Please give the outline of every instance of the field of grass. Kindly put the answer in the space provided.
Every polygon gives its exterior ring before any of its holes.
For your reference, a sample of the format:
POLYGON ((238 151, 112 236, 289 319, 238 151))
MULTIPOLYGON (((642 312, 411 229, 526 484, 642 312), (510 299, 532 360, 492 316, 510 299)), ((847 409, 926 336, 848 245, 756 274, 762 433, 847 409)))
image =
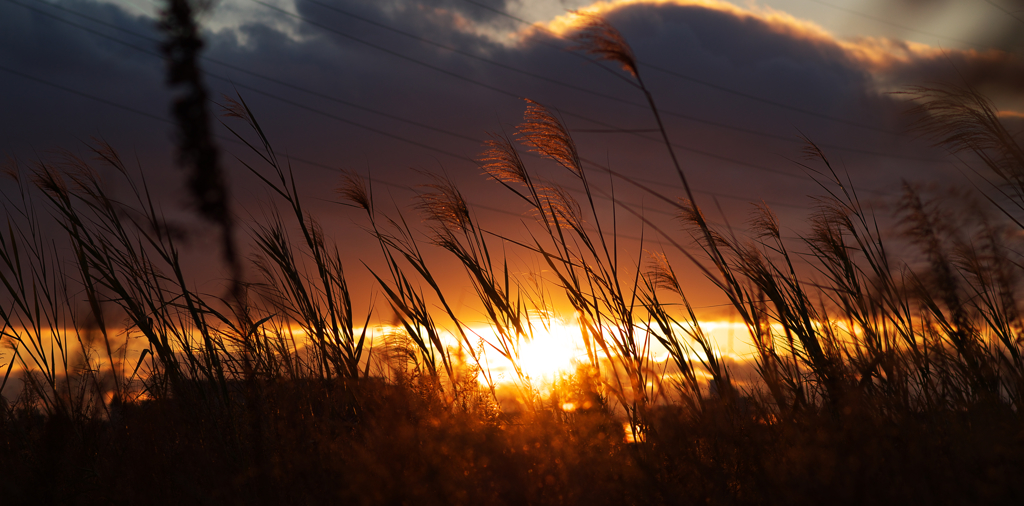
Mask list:
MULTIPOLYGON (((625 40, 598 18, 577 36, 581 50, 619 65, 647 100, 685 193, 671 196, 623 179, 676 208, 690 234, 665 231, 633 211, 726 295, 756 350, 757 383, 739 382, 687 299, 687 284, 665 258, 621 259, 615 223, 606 223, 571 135, 557 117, 531 101, 514 136, 492 138, 479 158, 486 175, 521 201, 532 218, 529 243, 494 234, 475 218, 455 182, 439 174, 419 192, 418 211, 431 228, 425 236, 405 217, 378 208, 371 185, 357 174, 344 174, 337 189, 346 203, 365 215, 366 239, 379 245, 378 305, 396 315, 395 331, 382 340, 368 335, 375 315, 354 311, 345 269, 341 248, 305 208, 292 174, 242 99, 224 103, 225 120, 261 163, 246 166, 277 198, 264 222, 232 223, 208 125, 207 99, 189 52, 167 51, 183 93, 177 103, 182 159, 200 213, 219 231, 229 285, 223 294, 201 293, 183 265, 180 233, 167 221, 151 188, 107 146, 95 147, 97 160, 134 198, 112 198, 92 162, 77 160, 10 169, 20 192, 6 196, 7 225, 0 232, 4 384, 23 383, 16 397, 0 399, 0 503, 5 504, 809 504, 1014 504, 1024 500, 1024 372, 1020 245, 1024 204, 1024 150, 975 91, 953 87, 910 89, 922 130, 948 149, 979 157, 993 186, 967 211, 906 187, 898 216, 900 238, 914 247, 898 258, 851 185, 810 142, 808 169, 820 176, 823 197, 800 244, 783 238, 772 210, 760 207, 747 238, 706 222, 625 40), (523 344, 539 336, 545 301, 509 271, 505 250, 538 257, 576 314, 586 359, 544 391, 520 364, 523 344), (450 254, 461 266, 493 331, 483 340, 463 322, 424 253, 429 247, 450 254), (561 166, 584 190, 581 200, 526 165, 524 152, 534 152, 561 166), (500 355, 512 368, 512 400, 487 365, 484 355, 500 355), (651 357, 654 348, 667 352, 669 374, 651 357)), ((195 34, 187 11, 166 18, 165 29, 183 48, 195 34)))

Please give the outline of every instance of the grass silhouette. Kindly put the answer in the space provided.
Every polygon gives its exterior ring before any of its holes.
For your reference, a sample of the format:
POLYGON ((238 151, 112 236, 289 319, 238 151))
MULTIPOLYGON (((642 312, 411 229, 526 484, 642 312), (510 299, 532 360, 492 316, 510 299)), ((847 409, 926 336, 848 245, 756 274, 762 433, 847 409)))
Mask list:
MULTIPOLYGON (((304 206, 293 176, 243 100, 226 100, 222 113, 260 163, 244 165, 276 196, 264 220, 248 223, 250 280, 235 275, 233 244, 224 243, 235 286, 226 297, 198 292, 182 264, 181 234, 165 217, 144 178, 130 170, 110 146, 97 145, 92 154, 130 189, 130 198, 112 198, 92 163, 68 155, 62 163, 10 168, 19 193, 6 196, 7 226, 0 234, 1 317, 7 362, 2 384, 22 380, 20 394, 0 405, 0 494, 5 504, 357 503, 364 504, 720 504, 1005 503, 1023 497, 1024 444, 1020 411, 1024 386, 1018 252, 1024 196, 1024 157, 985 99, 970 89, 950 87, 911 89, 925 133, 950 150, 973 152, 989 169, 989 207, 974 206, 952 223, 950 201, 928 200, 908 184, 899 211, 902 237, 916 248, 923 262, 895 259, 874 217, 820 149, 809 142, 807 168, 819 177, 822 193, 799 253, 783 240, 775 214, 758 206, 749 238, 712 227, 704 218, 627 44, 615 29, 598 18, 586 18, 577 38, 581 50, 620 65, 648 101, 684 189, 682 199, 645 190, 674 206, 691 231, 686 241, 663 233, 729 300, 755 343, 758 384, 738 384, 686 296, 686 285, 665 257, 621 259, 615 219, 605 221, 571 134, 557 116, 532 101, 513 136, 492 136, 479 160, 486 175, 521 201, 533 219, 529 243, 493 233, 479 222, 454 181, 440 174, 419 189, 418 210, 430 225, 429 240, 421 240, 405 217, 376 207, 372 187, 356 174, 343 174, 337 193, 365 216, 367 239, 377 243, 384 268, 369 268, 397 322, 395 334, 377 343, 366 334, 374 315, 355 312, 339 247, 304 206), (511 273, 503 248, 510 244, 539 258, 576 314, 587 360, 544 395, 520 362, 523 343, 541 338, 546 301, 511 273), (443 250, 461 264, 494 333, 482 339, 458 315, 423 249, 443 250), (524 164, 522 150, 534 151, 557 164, 584 188, 582 201, 524 164), (495 352, 512 364, 519 403, 504 402, 484 355, 495 352), (655 344, 666 350, 677 375, 662 375, 651 355, 655 344), (809 258, 813 271, 796 267, 798 254, 809 258), (137 357, 129 353, 133 340, 145 343, 137 357)), ((213 142, 192 138, 183 151, 213 142)), ((653 231, 662 229, 633 210, 653 231)), ((182 121, 183 131, 203 136, 182 121)), ((171 37, 195 37, 186 29, 171 37)))

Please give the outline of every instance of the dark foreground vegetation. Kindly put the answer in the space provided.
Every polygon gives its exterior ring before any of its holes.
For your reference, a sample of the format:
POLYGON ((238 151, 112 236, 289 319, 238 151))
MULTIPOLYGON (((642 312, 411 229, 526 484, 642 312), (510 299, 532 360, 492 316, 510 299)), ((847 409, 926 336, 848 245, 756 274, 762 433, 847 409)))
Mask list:
POLYGON ((1008 410, 924 411, 884 417, 868 410, 845 412, 842 418, 806 411, 787 420, 767 422, 756 415, 737 414, 716 403, 707 403, 698 414, 669 409, 652 412, 646 444, 623 444, 621 422, 598 408, 566 414, 554 409, 538 410, 516 417, 498 416, 492 411, 459 409, 412 385, 346 385, 341 381, 319 384, 272 381, 260 386, 258 404, 239 407, 231 415, 202 408, 200 402, 162 400, 124 408, 110 420, 74 421, 62 415, 14 414, 3 421, 2 476, 4 504, 389 504, 993 504, 1014 504, 1024 491, 1019 475, 1024 463, 1019 417, 1008 410))
MULTIPOLYGON (((421 189, 419 208, 433 226, 425 237, 375 205, 371 186, 354 174, 343 176, 339 194, 366 217, 367 238, 380 244, 380 266, 370 268, 401 331, 372 343, 366 333, 372 315, 354 312, 339 250, 303 206, 286 162, 280 161, 244 101, 227 101, 224 109, 261 163, 246 166, 277 196, 278 209, 247 225, 253 253, 245 264, 233 245, 212 143, 194 138, 204 114, 181 114, 183 162, 201 175, 189 183, 205 216, 222 229, 231 287, 218 294, 199 293, 181 263, 179 231, 164 217, 146 185, 108 146, 96 147, 97 160, 130 191, 113 199, 91 164, 80 160, 11 168, 20 193, 6 196, 7 226, 0 234, 0 277, 3 283, 4 384, 22 382, 19 396, 0 402, 0 503, 5 504, 937 504, 1015 504, 1024 499, 1024 443, 1020 236, 1024 205, 1024 153, 984 99, 968 88, 912 89, 924 130, 950 149, 980 155, 992 193, 986 203, 948 217, 947 202, 926 200, 908 185, 899 216, 906 261, 887 248, 874 218, 816 147, 808 168, 821 177, 824 196, 801 245, 788 244, 771 210, 759 207, 748 239, 711 227, 695 203, 683 167, 659 128, 686 194, 669 196, 641 188, 675 207, 692 232, 685 240, 645 220, 648 228, 674 244, 728 297, 756 348, 757 384, 736 382, 685 297, 686 283, 663 257, 636 264, 616 241, 614 224, 603 223, 588 178, 588 170, 563 124, 540 104, 530 103, 515 138, 495 137, 480 160, 486 174, 522 200, 524 213, 534 217, 531 243, 516 243, 481 227, 454 183, 439 175, 421 189), (520 345, 535 336, 546 301, 514 276, 498 251, 513 247, 536 255, 557 279, 551 290, 576 310, 589 359, 545 396, 517 363, 520 345), (460 321, 423 252, 437 247, 459 260, 496 335, 482 340, 460 321), (528 169, 519 154, 522 146, 565 168, 584 198, 528 169), (503 400, 481 354, 502 354, 515 368, 516 401, 503 400), (650 354, 654 344, 668 350, 671 374, 663 375, 650 354)), ((594 18, 576 36, 582 50, 622 66, 661 122, 627 45, 613 28, 594 18)), ((180 110, 204 103, 186 14, 166 30, 182 44, 169 55, 187 89, 180 110)))

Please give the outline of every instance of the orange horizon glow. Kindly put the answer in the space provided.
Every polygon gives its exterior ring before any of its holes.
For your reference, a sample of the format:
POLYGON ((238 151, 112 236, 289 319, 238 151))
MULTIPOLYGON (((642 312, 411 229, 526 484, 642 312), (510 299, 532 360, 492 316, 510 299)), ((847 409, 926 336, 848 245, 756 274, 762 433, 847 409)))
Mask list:
MULTIPOLYGON (((496 387, 526 387, 545 397, 551 394, 555 384, 564 376, 573 374, 579 366, 589 364, 578 320, 546 314, 534 320, 527 337, 522 338, 517 345, 518 357, 514 363, 500 354, 495 347, 499 334, 494 326, 483 324, 464 328, 471 340, 484 342, 479 365, 486 369, 486 379, 482 373, 476 380, 484 387, 491 380, 496 387)), ((747 326, 737 320, 707 320, 700 323, 701 328, 711 341, 717 358, 727 358, 734 364, 749 364, 757 354, 750 341, 747 326)), ((383 349, 392 344, 393 336, 405 334, 404 327, 389 325, 375 325, 366 329, 365 360, 376 361, 383 367, 388 367, 383 349)), ((678 372, 666 367, 673 361, 667 350, 660 346, 652 337, 648 355, 661 381, 678 378, 678 372)), ((130 369, 134 368, 141 351, 149 345, 144 339, 128 339, 122 343, 127 349, 115 351, 118 367, 130 369)), ((443 344, 453 357, 461 357, 465 365, 473 366, 472 359, 461 351, 465 345, 451 330, 439 329, 443 344)), ((292 352, 300 354, 311 344, 301 326, 281 325, 276 330, 294 338, 296 347, 292 352)), ((102 370, 110 370, 110 359, 101 353, 90 353, 92 366, 102 370)), ((4 372, 14 357, 10 350, 8 337, 5 341, 5 353, 0 367, 4 372)), ((30 362, 27 367, 17 361, 12 368, 12 376, 39 368, 30 362)), ((81 350, 76 343, 69 350, 69 369, 73 369, 81 350)), ((838 331, 851 335, 860 333, 840 323, 835 323, 838 331)), ((695 347, 688 359, 697 365, 703 358, 695 347)), ((694 372, 701 381, 711 378, 698 366, 694 372)), ((598 360, 602 363, 613 358, 598 350, 598 360)), ((685 330, 681 325, 676 333, 685 339, 685 330)), ((565 405, 562 410, 573 411, 576 405, 565 405)), ((356 328, 355 335, 362 334, 363 328, 356 328)), ((638 340, 645 337, 642 331, 637 334, 638 340)), ((155 358, 151 355, 144 360, 151 361, 155 358)))

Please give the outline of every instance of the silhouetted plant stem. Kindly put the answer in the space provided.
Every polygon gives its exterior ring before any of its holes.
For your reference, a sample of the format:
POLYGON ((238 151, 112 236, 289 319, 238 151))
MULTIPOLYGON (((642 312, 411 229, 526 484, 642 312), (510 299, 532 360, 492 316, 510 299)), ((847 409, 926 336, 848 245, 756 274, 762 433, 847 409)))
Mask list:
POLYGON ((223 259, 230 268, 231 278, 230 294, 236 298, 240 295, 242 274, 233 237, 234 227, 229 205, 228 192, 213 135, 207 103, 208 93, 202 78, 203 74, 199 65, 200 53, 204 45, 199 33, 194 4, 188 0, 166 0, 167 4, 161 13, 159 28, 167 37, 161 48, 167 60, 167 83, 171 88, 180 90, 172 106, 172 112, 178 127, 178 149, 179 163, 188 170, 188 188, 201 216, 220 227, 223 259))

